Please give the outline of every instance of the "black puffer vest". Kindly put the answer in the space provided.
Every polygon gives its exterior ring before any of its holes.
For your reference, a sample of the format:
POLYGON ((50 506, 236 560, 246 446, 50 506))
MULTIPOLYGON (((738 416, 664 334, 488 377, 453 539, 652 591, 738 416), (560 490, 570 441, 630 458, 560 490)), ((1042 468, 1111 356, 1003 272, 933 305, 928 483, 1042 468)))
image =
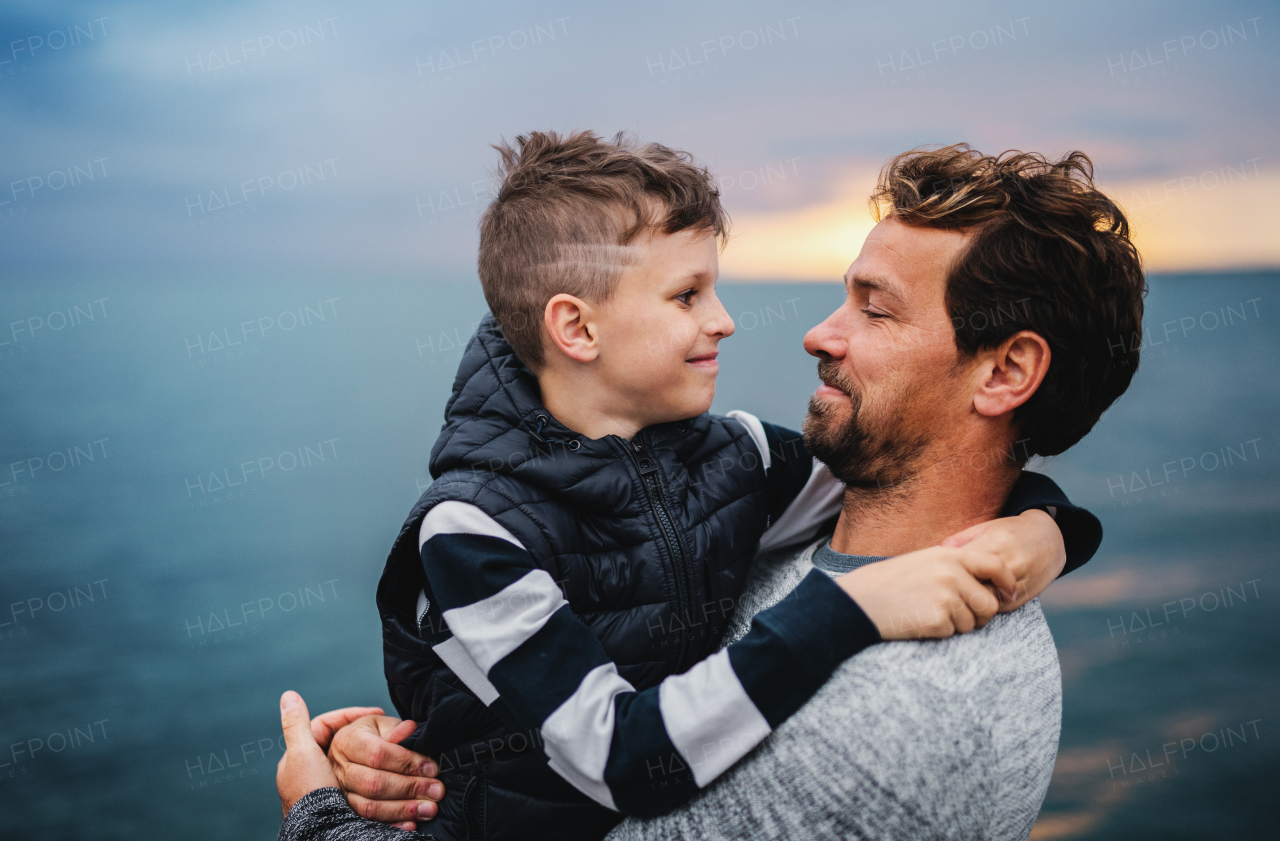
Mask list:
MULTIPOLYGON (((626 681, 643 690, 715 653, 738 598, 757 543, 785 491, 769 489, 756 444, 738 421, 709 415, 645 428, 630 442, 614 435, 591 440, 557 423, 542 406, 537 381, 511 350, 491 316, 486 318, 465 350, 446 410, 446 424, 430 455, 433 484, 412 509, 391 551, 377 594, 383 627, 386 678, 398 713, 421 724, 404 745, 438 760, 447 792, 438 817, 419 829, 447 839, 600 838, 621 818, 575 790, 547 766, 537 733, 518 732, 503 711, 503 699, 486 708, 432 651, 430 634, 419 630, 414 604, 425 581, 416 538, 425 512, 440 502, 457 499, 477 506, 513 533, 561 586, 573 611, 592 629, 626 681)), ((773 458, 811 462, 798 439, 790 439, 773 458)))

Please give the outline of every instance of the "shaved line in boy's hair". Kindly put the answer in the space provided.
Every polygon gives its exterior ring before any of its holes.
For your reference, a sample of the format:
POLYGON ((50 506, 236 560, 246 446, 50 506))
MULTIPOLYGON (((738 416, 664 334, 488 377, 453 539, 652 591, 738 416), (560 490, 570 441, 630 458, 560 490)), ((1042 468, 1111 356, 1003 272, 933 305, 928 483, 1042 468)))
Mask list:
POLYGON ((556 260, 532 265, 526 268, 530 270, 561 269, 597 269, 610 272, 638 266, 644 261, 640 247, 627 245, 576 244, 555 244, 556 260))

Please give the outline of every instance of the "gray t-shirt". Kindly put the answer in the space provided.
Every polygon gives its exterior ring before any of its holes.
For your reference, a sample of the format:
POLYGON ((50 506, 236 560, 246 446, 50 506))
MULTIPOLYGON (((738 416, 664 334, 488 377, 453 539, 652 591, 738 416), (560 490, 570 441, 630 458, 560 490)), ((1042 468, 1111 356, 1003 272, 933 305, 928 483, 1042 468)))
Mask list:
MULTIPOLYGON (((947 639, 890 643, 874 646, 846 662, 816 696, 703 793, 670 814, 649 820, 627 819, 609 834, 609 841, 688 838, 703 841, 722 839, 1027 839, 1049 785, 1061 724, 1061 678, 1055 647, 1037 599, 1017 611, 996 616, 984 629, 947 639)), ((752 616, 783 599, 815 565, 833 576, 880 559, 835 553, 825 538, 799 553, 760 559, 752 573, 725 644, 745 635, 752 616)))

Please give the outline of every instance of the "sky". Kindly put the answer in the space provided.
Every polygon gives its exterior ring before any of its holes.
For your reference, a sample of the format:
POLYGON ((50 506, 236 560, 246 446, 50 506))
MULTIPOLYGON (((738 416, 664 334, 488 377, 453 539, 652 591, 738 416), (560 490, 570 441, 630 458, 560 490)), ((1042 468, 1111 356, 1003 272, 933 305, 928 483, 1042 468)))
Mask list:
POLYGON ((1163 272, 1280 266, 1277 142, 1280 138, 1280 17, 1276 3, 957 3, 652 2, 639 6, 577 2, 359 3, 336 0, 253 3, 87 3, 54 1, 4 3, 0 25, 0 268, 27 277, 74 272, 151 273, 174 278, 217 271, 474 278, 477 220, 492 187, 493 144, 534 129, 621 131, 687 151, 714 172, 733 222, 733 236, 722 258, 722 277, 742 280, 839 279, 872 225, 866 201, 879 169, 891 156, 919 145, 967 142, 984 152, 1084 150, 1095 162, 1098 183, 1129 212, 1148 269, 1163 272))

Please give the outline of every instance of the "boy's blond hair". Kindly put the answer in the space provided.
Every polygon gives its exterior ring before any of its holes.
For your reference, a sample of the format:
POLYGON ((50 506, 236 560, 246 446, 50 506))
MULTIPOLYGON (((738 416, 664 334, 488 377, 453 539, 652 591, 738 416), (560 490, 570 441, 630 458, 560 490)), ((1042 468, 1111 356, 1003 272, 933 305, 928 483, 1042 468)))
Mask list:
POLYGON ((592 303, 609 299, 625 267, 639 263, 637 251, 629 245, 646 229, 670 234, 689 229, 706 229, 724 243, 729 222, 710 172, 694 164, 690 155, 658 144, 642 145, 620 133, 609 143, 587 130, 562 136, 550 131, 518 136, 514 147, 504 142, 496 147, 501 157, 499 191, 481 218, 478 271, 486 299, 509 344, 532 371, 543 367, 543 309, 555 294, 567 293, 592 303))

